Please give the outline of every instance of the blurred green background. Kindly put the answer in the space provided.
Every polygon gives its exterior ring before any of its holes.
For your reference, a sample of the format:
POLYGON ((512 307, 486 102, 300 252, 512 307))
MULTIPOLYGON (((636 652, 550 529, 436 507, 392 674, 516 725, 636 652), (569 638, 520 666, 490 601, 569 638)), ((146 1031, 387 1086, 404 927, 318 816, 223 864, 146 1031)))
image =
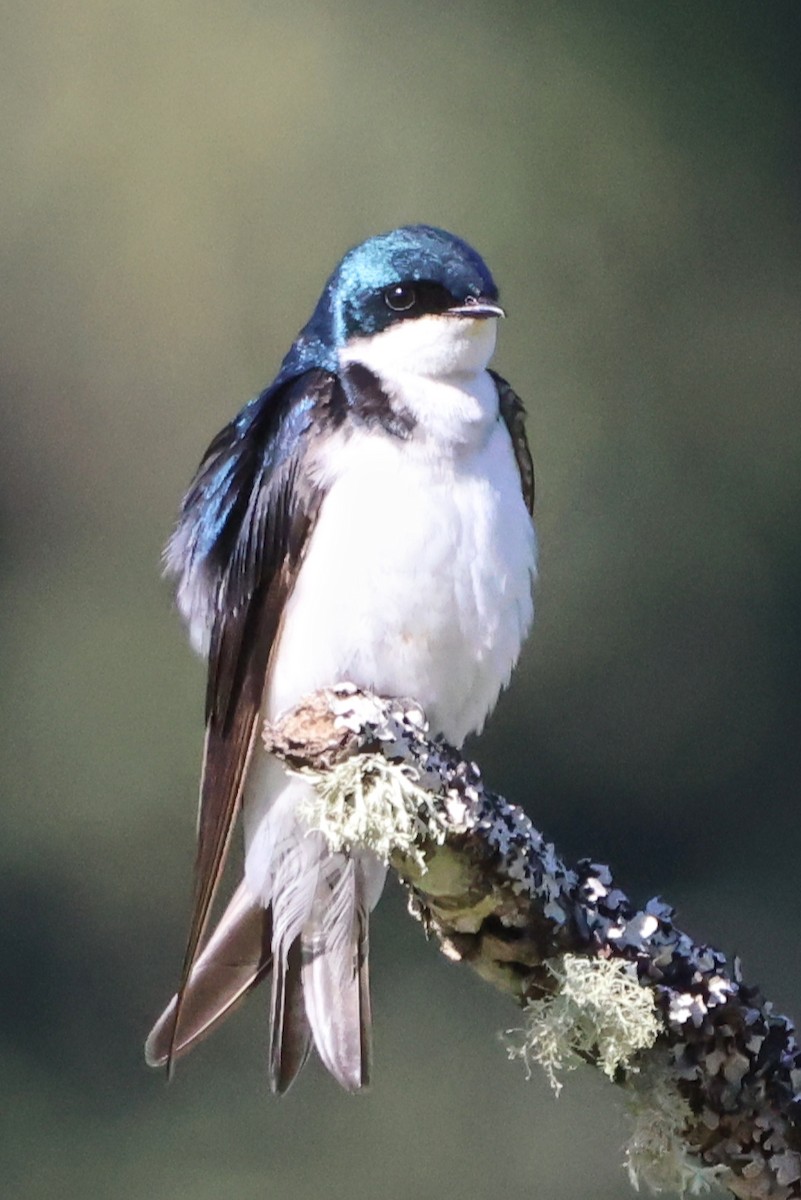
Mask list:
POLYGON ((0 33, 3 179, 0 191, 3 437, 0 446, 0 558, 3 614, 0 905, 3 1192, 16 1199, 210 1200, 333 1196, 485 1200, 510 1193, 562 1199, 629 1195, 620 1165, 626 1128, 616 1091, 586 1072, 571 1077, 560 1101, 506 1059, 495 1032, 517 1022, 515 1009, 426 944, 392 887, 375 917, 376 1069, 368 1096, 345 1097, 314 1063, 283 1102, 266 1094, 266 994, 182 1064, 172 1087, 142 1065, 141 1040, 176 982, 187 918, 204 671, 188 650, 158 559, 183 490, 209 438, 271 375, 342 251, 365 236, 410 220, 442 224, 472 241, 491 263, 509 311, 496 364, 529 403, 542 553, 537 625, 514 685, 475 752, 490 783, 522 803, 570 859, 585 853, 610 862, 638 901, 657 891, 678 905, 689 931, 743 957, 746 971, 786 1010, 801 1014, 798 926, 801 627, 801 289, 799 285, 801 122, 798 1, 367 2, 33 0, 4 8, 0 33))

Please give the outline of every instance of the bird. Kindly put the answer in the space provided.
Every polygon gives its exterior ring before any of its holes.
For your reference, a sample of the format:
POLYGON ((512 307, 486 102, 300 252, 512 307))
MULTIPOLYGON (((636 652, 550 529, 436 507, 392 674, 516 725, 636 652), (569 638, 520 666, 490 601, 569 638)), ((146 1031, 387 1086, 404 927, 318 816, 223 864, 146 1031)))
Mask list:
POLYGON ((302 817, 311 783, 288 772, 260 743, 262 726, 320 688, 346 682, 384 697, 412 697, 424 710, 431 732, 457 747, 482 726, 510 678, 533 619, 537 548, 533 517, 534 476, 521 399, 489 366, 503 309, 494 279, 481 256, 460 237, 431 225, 413 223, 369 238, 347 252, 327 281, 315 309, 285 355, 274 381, 244 406, 210 443, 185 496, 164 558, 193 647, 207 658, 206 718, 191 922, 178 990, 146 1039, 146 1062, 167 1068, 215 1028, 261 981, 270 980, 269 1084, 274 1093, 286 1092, 314 1048, 327 1069, 348 1092, 367 1086, 371 1071, 371 1023, 368 969, 368 919, 382 892, 387 866, 369 849, 334 850, 302 817), (244 875, 212 935, 206 935, 235 826, 241 814, 245 840, 244 875))

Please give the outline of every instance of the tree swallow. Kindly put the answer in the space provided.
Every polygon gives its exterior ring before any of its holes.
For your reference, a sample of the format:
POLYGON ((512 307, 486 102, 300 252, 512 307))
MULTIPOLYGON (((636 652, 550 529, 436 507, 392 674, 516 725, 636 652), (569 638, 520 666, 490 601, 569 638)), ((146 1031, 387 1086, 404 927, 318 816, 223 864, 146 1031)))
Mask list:
POLYGON ((179 990, 147 1039, 147 1062, 168 1067, 220 1022, 257 983, 271 976, 270 1084, 275 1092, 286 1091, 314 1046, 327 1069, 349 1091, 366 1085, 370 1069, 370 1003, 368 981, 368 917, 382 890, 386 868, 371 851, 332 852, 321 833, 306 828, 299 810, 312 785, 291 775, 259 745, 261 726, 319 688, 346 681, 384 696, 413 697, 424 709, 432 731, 459 747, 470 732, 479 731, 510 676, 531 622, 536 550, 532 520, 533 474, 520 399, 489 367, 500 316, 497 287, 481 256, 456 236, 428 225, 411 225, 377 236, 348 251, 328 281, 312 316, 291 346, 274 381, 212 440, 186 496, 165 558, 193 644, 208 658, 205 749, 201 785, 193 912, 179 990), (215 931, 201 947, 240 808, 246 843, 244 877, 215 931))

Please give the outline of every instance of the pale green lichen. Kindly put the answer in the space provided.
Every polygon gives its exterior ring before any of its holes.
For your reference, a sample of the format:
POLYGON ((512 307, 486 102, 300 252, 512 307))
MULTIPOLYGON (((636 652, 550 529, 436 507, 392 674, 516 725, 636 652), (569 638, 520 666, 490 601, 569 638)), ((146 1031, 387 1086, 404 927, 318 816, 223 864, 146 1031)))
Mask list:
POLYGON ((638 1190, 643 1183, 653 1192, 666 1191, 697 1195, 723 1184, 728 1173, 724 1166, 706 1166, 687 1149, 686 1132, 693 1118, 692 1110, 670 1077, 667 1062, 653 1064, 636 1078, 629 1093, 627 1105, 634 1122, 634 1128, 626 1147, 625 1163, 631 1183, 638 1190))
POLYGON ((300 815, 310 827, 321 832, 333 850, 370 849, 386 862, 396 853, 414 861, 421 870, 426 870, 422 845, 425 841, 444 842, 446 828, 434 810, 429 793, 419 785, 413 768, 405 764, 392 764, 380 755, 365 754, 352 757, 324 773, 305 769, 301 774, 312 782, 314 791, 301 807, 300 815))
POLYGON ((529 1073, 533 1063, 543 1068, 556 1094, 563 1087, 558 1074, 574 1069, 590 1056, 611 1079, 621 1068, 630 1068, 634 1054, 653 1045, 659 1029, 651 992, 639 984, 633 965, 617 959, 601 959, 567 954, 550 967, 558 986, 554 995, 528 1003, 525 1029, 508 1031, 508 1036, 517 1037, 508 1047, 509 1058, 522 1058, 529 1073))

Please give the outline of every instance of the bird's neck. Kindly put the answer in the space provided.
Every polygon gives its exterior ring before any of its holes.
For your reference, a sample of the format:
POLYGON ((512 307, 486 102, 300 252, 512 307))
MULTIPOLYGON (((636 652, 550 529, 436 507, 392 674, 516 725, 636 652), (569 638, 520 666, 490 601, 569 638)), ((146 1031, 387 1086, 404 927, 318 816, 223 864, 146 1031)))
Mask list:
POLYGON ((423 317, 395 325, 370 337, 352 339, 340 352, 341 366, 358 363, 367 368, 379 381, 387 403, 395 414, 405 413, 411 420, 411 443, 439 452, 482 445, 498 413, 497 389, 486 368, 495 345, 495 322, 443 317, 423 317))

